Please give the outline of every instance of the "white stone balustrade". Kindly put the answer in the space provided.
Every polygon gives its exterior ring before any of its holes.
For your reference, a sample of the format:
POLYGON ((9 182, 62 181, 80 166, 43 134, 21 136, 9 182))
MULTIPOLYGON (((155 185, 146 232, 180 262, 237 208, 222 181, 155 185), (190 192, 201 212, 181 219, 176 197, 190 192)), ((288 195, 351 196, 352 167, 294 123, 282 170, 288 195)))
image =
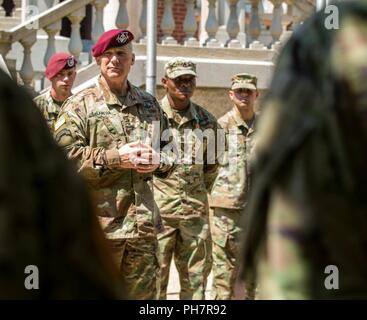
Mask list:
POLYGON ((195 17, 195 13, 194 8, 196 0, 187 0, 185 1, 187 10, 184 22, 184 30, 186 34, 185 43, 184 41, 185 46, 199 46, 199 42, 195 36, 197 25, 195 17))
POLYGON ((240 0, 227 0, 230 10, 229 18, 227 24, 227 31, 229 38, 227 45, 230 48, 241 48, 242 46, 240 42, 237 38, 238 35, 240 30, 240 26, 238 20, 237 5, 239 1, 240 0))
POLYGON ((21 45, 22 45, 24 50, 24 54, 22 66, 20 71, 19 74, 25 86, 31 87, 32 82, 34 77, 34 71, 31 59, 31 47, 33 46, 37 39, 36 35, 36 31, 33 31, 28 37, 21 40, 20 41, 21 45))
POLYGON ((56 52, 55 43, 55 37, 57 33, 61 30, 61 20, 59 20, 59 21, 45 27, 44 28, 44 29, 48 36, 47 45, 47 47, 43 61, 45 66, 47 66, 47 64, 52 55, 56 52))
POLYGON ((273 3, 274 7, 273 12, 273 16, 271 28, 271 35, 273 39, 273 43, 277 42, 282 34, 283 29, 282 26, 282 22, 283 10, 282 5, 283 1, 281 0, 269 0, 273 3))
POLYGON ((127 29, 127 28, 129 25, 129 19, 127 11, 126 2, 126 0, 119 0, 119 6, 118 13, 116 19, 116 24, 117 28, 122 29, 127 29))
POLYGON ((91 37, 92 35, 92 41, 95 43, 103 32, 106 30, 104 30, 103 15, 103 11, 108 2, 108 0, 96 0, 92 2, 92 4, 95 9, 95 21, 93 27, 91 37))
POLYGON ((71 31, 70 40, 68 48, 70 53, 74 55, 77 59, 78 58, 83 47, 80 31, 80 24, 82 20, 85 16, 85 11, 86 13, 85 7, 83 7, 67 16, 71 23, 71 31))
POLYGON ((256 41, 259 37, 261 31, 261 27, 259 15, 259 0, 251 0, 251 13, 249 29, 249 33, 251 37, 252 42, 256 41))
MULTIPOLYGON (((262 8, 263 0, 246 0, 246 3, 251 5, 251 10, 245 14, 244 0, 201 0, 201 18, 199 28, 195 14, 198 2, 194 0, 185 0, 181 2, 170 0, 163 0, 164 9, 160 25, 163 35, 161 41, 162 45, 178 45, 177 41, 173 36, 174 29, 183 30, 185 34, 184 46, 201 46, 197 38, 200 37, 201 45, 211 49, 225 46, 229 48, 245 48, 244 37, 248 40, 250 50, 267 50, 264 44, 259 41, 259 36, 263 41, 262 24, 265 19, 271 19, 271 26, 270 31, 266 31, 272 39, 269 48, 275 51, 280 49, 287 33, 287 39, 291 31, 284 32, 282 23, 292 21, 294 25, 306 17, 313 9, 308 8, 309 12, 304 12, 305 3, 300 0, 267 0, 267 14, 260 13, 260 8, 262 8), (175 21, 173 14, 174 4, 185 5, 186 13, 183 23, 181 18, 175 21), (283 3, 287 4, 287 10, 283 13, 283 3), (269 3, 274 4, 269 8, 269 3), (182 23, 179 27, 176 23, 182 23)), ((32 85, 34 73, 31 59, 32 47, 36 40, 37 30, 43 29, 47 35, 47 46, 43 59, 43 64, 46 65, 52 55, 56 52, 55 39, 61 28, 61 19, 67 17, 71 23, 71 33, 68 48, 69 52, 79 58, 83 45, 80 32, 80 24, 86 14, 86 5, 91 4, 94 8, 94 21, 91 27, 92 42, 95 42, 104 31, 104 24, 107 20, 104 9, 112 0, 67 0, 58 4, 56 0, 38 0, 43 10, 37 17, 32 17, 17 27, 9 31, 0 31, 0 53, 5 57, 9 53, 12 43, 17 42, 21 43, 24 53, 20 75, 26 85, 32 85), (29 26, 37 22, 38 28, 30 30, 29 26)), ((135 40, 141 43, 146 43, 147 28, 146 24, 147 14, 147 0, 114 0, 116 8, 111 19, 117 28, 130 28, 129 19, 141 30, 141 36, 135 40)))
POLYGON ((208 35, 208 37, 205 43, 207 47, 219 47, 221 46, 219 42, 216 38, 217 33, 219 26, 216 14, 216 6, 217 0, 208 0, 208 15, 206 20, 205 29, 208 35))

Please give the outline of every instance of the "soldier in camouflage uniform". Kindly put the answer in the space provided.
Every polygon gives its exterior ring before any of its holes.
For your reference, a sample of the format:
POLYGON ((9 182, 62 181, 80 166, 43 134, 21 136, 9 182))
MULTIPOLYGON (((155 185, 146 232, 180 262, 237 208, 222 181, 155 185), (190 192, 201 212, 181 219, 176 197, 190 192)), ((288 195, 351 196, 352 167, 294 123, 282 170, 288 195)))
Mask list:
POLYGON ((170 127, 173 133, 176 150, 181 150, 181 155, 177 154, 178 164, 168 179, 154 178, 155 198, 160 208, 165 228, 164 233, 158 234, 161 264, 161 299, 166 299, 166 294, 171 261, 173 255, 179 275, 181 288, 180 299, 204 299, 207 280, 211 267, 211 242, 208 218, 208 203, 207 194, 210 190, 217 172, 217 160, 215 156, 215 139, 217 124, 215 117, 203 108, 190 101, 196 86, 196 66, 192 61, 181 58, 174 58, 165 65, 165 77, 161 80, 166 90, 166 95, 161 102, 162 108, 168 116, 170 127), (200 132, 207 130, 213 130, 212 145, 204 144, 203 151, 203 160, 201 164, 193 153, 198 142, 194 140, 194 129, 200 132), (191 144, 193 152, 185 151, 185 129, 188 133, 186 147, 191 144), (211 158, 207 162, 207 156, 209 152, 211 158))
POLYGON ((55 143, 41 114, 28 95, 0 70, 0 195, 1 228, 0 237, 0 299, 109 299, 124 298, 118 278, 118 270, 114 266, 112 256, 108 255, 107 247, 93 210, 92 203, 84 183, 76 173, 76 169, 55 143), (30 290, 24 284, 30 284, 38 289, 30 290), (29 272, 26 266, 34 266, 29 272))
POLYGON ((47 79, 51 80, 51 89, 33 99, 40 109, 44 116, 52 132, 53 132, 55 123, 60 111, 62 105, 65 100, 72 95, 71 91, 76 75, 76 67, 77 61, 74 56, 73 56, 68 53, 55 53, 50 59, 47 65, 45 73, 47 79))
MULTIPOLYGON (((254 150, 256 118, 254 110, 255 102, 258 96, 257 85, 257 79, 253 74, 236 74, 232 79, 232 85, 228 95, 233 103, 233 108, 219 119, 219 123, 226 133, 226 152, 217 177, 212 190, 210 203, 213 210, 212 237, 213 241, 213 284, 212 293, 213 299, 225 300, 234 298, 234 287, 239 265, 239 240, 242 230, 239 223, 246 205, 251 179, 249 162, 254 150)), ((254 293, 253 282, 247 282, 247 298, 253 298, 254 293)))
POLYGON ((244 244, 244 276, 249 277, 258 276, 260 299, 367 299, 367 200, 366 196, 367 176, 367 59, 367 5, 365 1, 337 3, 340 29, 328 29, 324 28, 325 14, 321 11, 309 19, 294 33, 281 54, 268 96, 263 107, 264 112, 258 126, 257 158, 254 174, 253 192, 249 203, 248 220, 243 223, 246 230, 244 244))
POLYGON ((163 153, 159 154, 145 139, 143 132, 148 132, 151 139, 158 139, 159 144, 161 131, 169 127, 158 102, 154 97, 134 86, 126 79, 134 60, 131 42, 134 36, 127 30, 114 29, 104 33, 95 45, 92 52, 102 73, 95 84, 68 99, 63 108, 55 125, 55 137, 58 142, 68 153, 69 158, 75 160, 79 169, 94 192, 98 209, 98 216, 106 236, 112 248, 124 282, 131 297, 135 299, 156 299, 158 293, 159 267, 157 257, 157 239, 156 232, 162 228, 158 209, 153 197, 152 173, 163 176, 169 173, 172 165, 165 161, 163 153), (153 121, 160 123, 160 127, 153 128, 153 121))

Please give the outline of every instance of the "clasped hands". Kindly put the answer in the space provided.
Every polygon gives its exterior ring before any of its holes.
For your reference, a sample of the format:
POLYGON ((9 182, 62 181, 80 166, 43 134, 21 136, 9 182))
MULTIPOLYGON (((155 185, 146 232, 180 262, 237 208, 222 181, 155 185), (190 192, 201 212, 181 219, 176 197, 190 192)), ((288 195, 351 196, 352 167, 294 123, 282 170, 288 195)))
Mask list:
POLYGON ((135 170, 140 173, 149 173, 155 171, 159 167, 160 157, 159 153, 153 150, 151 146, 143 143, 139 141, 135 142, 132 142, 124 145, 118 150, 121 162, 121 167, 125 169, 131 169, 135 170))

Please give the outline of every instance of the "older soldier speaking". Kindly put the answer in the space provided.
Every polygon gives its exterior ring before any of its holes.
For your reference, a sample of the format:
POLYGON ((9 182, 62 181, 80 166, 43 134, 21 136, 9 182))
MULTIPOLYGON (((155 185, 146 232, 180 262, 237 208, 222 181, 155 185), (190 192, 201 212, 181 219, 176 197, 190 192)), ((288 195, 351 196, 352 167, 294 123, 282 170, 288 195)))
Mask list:
MULTIPOLYGON (((167 120, 155 98, 132 85, 127 79, 135 58, 132 49, 133 34, 127 30, 114 29, 103 33, 92 49, 92 53, 100 69, 100 75, 96 83, 67 100, 55 126, 55 136, 58 143, 66 149, 70 158, 77 162, 79 169, 95 192, 100 221, 113 250, 124 282, 132 299, 156 299, 158 291, 157 284, 159 267, 157 259, 157 241, 156 232, 161 225, 159 213, 153 197, 152 174, 166 175, 172 167, 162 159, 162 155, 156 151, 139 136, 140 129, 154 130, 152 126, 154 121, 160 121, 160 130, 168 128, 167 120)), ((158 137, 161 131, 157 131, 158 137)))
MULTIPOLYGON (((233 103, 233 108, 218 120, 220 124, 227 133, 227 143, 225 160, 221 166, 211 194, 211 205, 213 209, 213 227, 212 231, 213 245, 213 299, 234 299, 234 285, 239 266, 239 238, 241 233, 240 218, 246 204, 250 185, 250 176, 249 161, 254 149, 254 138, 256 117, 254 110, 255 102, 258 96, 257 85, 257 78, 250 74, 243 73, 235 75, 232 79, 232 84, 229 97, 233 103), (231 138, 236 138, 232 143, 231 138)), ((247 298, 253 298, 254 290, 252 283, 247 283, 247 298)))
POLYGON ((45 73, 47 79, 51 80, 51 89, 47 91, 43 94, 35 98, 34 101, 40 109, 44 116, 52 132, 54 130, 54 126, 62 105, 65 100, 72 95, 72 88, 76 75, 76 67, 77 61, 74 56, 68 53, 63 52, 54 54, 50 59, 47 65, 45 73))
POLYGON ((211 267, 211 242, 208 219, 209 208, 207 194, 210 190, 217 173, 216 145, 215 140, 218 124, 214 116, 207 111, 190 100, 196 87, 196 66, 192 61, 181 58, 174 58, 165 65, 165 77, 161 80, 166 91, 166 95, 161 102, 162 107, 168 117, 171 129, 174 134, 176 149, 183 153, 177 157, 180 161, 168 179, 154 178, 156 200, 160 207, 165 229, 164 233, 159 234, 159 246, 162 266, 161 271, 161 291, 160 298, 165 300, 170 266, 173 254, 179 275, 181 287, 180 299, 204 299, 207 280, 211 267), (199 154, 188 153, 188 144, 193 143, 192 153, 196 150, 196 144, 201 142, 193 137, 206 130, 213 133, 213 144, 204 144, 203 150, 203 161, 198 161, 199 154), (208 159, 208 153, 212 154, 208 159))

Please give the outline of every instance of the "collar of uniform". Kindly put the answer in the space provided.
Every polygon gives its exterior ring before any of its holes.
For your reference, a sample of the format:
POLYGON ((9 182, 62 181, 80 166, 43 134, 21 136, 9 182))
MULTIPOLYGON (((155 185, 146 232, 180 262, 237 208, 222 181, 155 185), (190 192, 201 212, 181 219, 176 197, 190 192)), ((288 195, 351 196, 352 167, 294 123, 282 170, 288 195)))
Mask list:
POLYGON ((252 126, 250 128, 247 124, 246 121, 244 121, 237 111, 236 111, 234 107, 231 111, 231 116, 234 120, 237 125, 238 128, 243 127, 245 128, 250 132, 254 131, 254 127, 256 119, 256 115, 254 113, 254 118, 252 126))
POLYGON ((50 113, 59 113, 61 106, 58 105, 56 101, 52 96, 51 94, 51 90, 52 89, 48 90, 46 95, 47 101, 47 112, 50 113))
MULTIPOLYGON (((191 100, 190 103, 190 105, 187 111, 182 119, 182 124, 190 121, 194 119, 197 121, 195 122, 199 122, 198 114, 197 113, 194 105, 191 100)), ((168 119, 172 119, 174 120, 173 112, 168 99, 167 95, 162 99, 161 106, 163 110, 167 115, 168 119)))
POLYGON ((135 88, 131 85, 129 81, 128 82, 128 88, 127 95, 124 104, 124 106, 118 98, 109 88, 106 82, 102 76, 101 75, 98 77, 97 84, 99 88, 100 88, 105 102, 109 105, 118 105, 123 109, 136 104, 137 102, 137 93, 135 88))

